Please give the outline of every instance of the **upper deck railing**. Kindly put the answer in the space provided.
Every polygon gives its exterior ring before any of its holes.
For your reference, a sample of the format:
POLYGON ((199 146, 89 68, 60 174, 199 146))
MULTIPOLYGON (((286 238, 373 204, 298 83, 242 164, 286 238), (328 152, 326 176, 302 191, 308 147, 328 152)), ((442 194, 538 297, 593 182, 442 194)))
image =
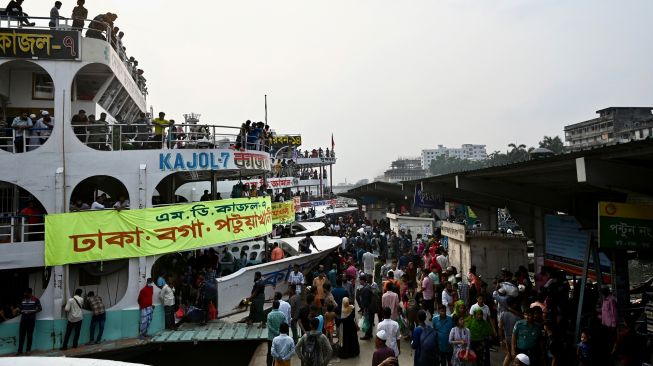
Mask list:
MULTIPOLYGON (((171 124, 166 128, 162 128, 160 133, 152 132, 152 124, 72 124, 73 130, 80 141, 93 149, 107 151, 157 149, 165 148, 170 149, 226 149, 267 151, 268 147, 265 139, 242 136, 238 127, 215 125, 183 124, 171 124)), ((34 150, 46 142, 51 130, 34 128, 30 130, 25 130, 22 136, 16 136, 17 131, 10 128, 0 129, 0 149, 14 153, 34 150)))
POLYGON ((24 17, 12 15, 2 15, 4 9, 0 8, 0 28, 10 28, 23 30, 27 29, 50 30, 57 30, 78 31, 82 33, 81 36, 97 39, 109 43, 117 53, 134 80, 143 96, 147 95, 147 89, 145 85, 145 78, 140 75, 138 68, 138 64, 134 58, 128 57, 122 44, 122 39, 113 34, 110 24, 103 21, 88 19, 83 19, 84 27, 73 27, 74 19, 63 17, 59 18, 54 26, 51 26, 51 17, 28 16, 24 17), (30 22, 29 25, 21 24, 25 21, 30 22))

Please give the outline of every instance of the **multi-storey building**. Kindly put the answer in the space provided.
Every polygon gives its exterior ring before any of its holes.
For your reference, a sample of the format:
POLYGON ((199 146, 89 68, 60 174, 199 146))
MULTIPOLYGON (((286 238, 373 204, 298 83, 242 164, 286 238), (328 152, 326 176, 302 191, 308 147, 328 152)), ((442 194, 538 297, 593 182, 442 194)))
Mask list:
POLYGON ((427 171, 422 168, 420 158, 416 157, 412 158, 399 158, 391 163, 391 169, 384 171, 384 180, 390 182, 397 182, 418 179, 426 177, 427 171))
POLYGON ((421 157, 421 165, 423 169, 428 169, 432 160, 436 159, 439 156, 444 156, 450 158, 454 158, 472 160, 476 161, 487 159, 486 145, 468 144, 464 144, 459 148, 448 148, 439 144, 437 149, 428 149, 422 150, 421 157))
POLYGON ((653 107, 611 107, 595 111, 600 117, 566 126, 565 127, 565 141, 568 149, 572 150, 609 145, 617 143, 643 139, 653 135, 653 107))

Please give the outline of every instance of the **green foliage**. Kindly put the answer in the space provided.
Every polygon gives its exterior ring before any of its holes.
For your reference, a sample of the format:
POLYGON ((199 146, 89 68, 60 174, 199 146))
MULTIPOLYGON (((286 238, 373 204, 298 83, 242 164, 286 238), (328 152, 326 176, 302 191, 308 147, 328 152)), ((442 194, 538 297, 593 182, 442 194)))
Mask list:
MULTIPOLYGON (((464 171, 479 169, 522 162, 530 159, 530 152, 535 149, 524 144, 510 143, 506 152, 495 151, 489 154, 487 159, 480 161, 473 161, 465 159, 451 158, 440 156, 430 162, 429 170, 430 174, 435 175, 441 175, 464 171)), ((556 155, 564 152, 564 144, 558 136, 553 137, 546 136, 539 142, 539 146, 553 151, 556 155)))
POLYGON ((564 153, 564 144, 559 136, 552 137, 548 136, 544 136, 542 140, 539 143, 539 147, 548 149, 552 151, 556 155, 564 153))

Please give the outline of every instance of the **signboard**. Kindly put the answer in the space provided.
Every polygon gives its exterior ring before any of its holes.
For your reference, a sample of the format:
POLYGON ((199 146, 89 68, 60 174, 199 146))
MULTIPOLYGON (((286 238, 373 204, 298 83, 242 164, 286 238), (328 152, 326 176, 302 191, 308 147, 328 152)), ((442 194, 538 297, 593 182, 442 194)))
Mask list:
POLYGON ((0 58, 44 59, 55 60, 81 60, 80 45, 80 32, 74 31, 52 30, 20 29, 0 28, 0 58))
POLYGON ((47 215, 45 223, 45 260, 46 266, 124 258, 148 256, 188 250, 257 237, 269 234, 272 229, 272 215, 270 197, 265 197, 232 199, 134 210, 107 210, 47 215))
POLYGON ((269 145, 275 147, 289 146, 294 147, 300 146, 302 144, 302 140, 301 135, 276 135, 269 138, 269 145))
MULTIPOLYGON (((298 183, 298 178, 290 177, 285 177, 281 178, 267 178, 267 189, 281 189, 295 187, 298 183)), ((258 187, 263 184, 263 178, 257 179, 243 180, 242 182, 250 186, 258 187)))
MULTIPOLYGON (((557 215, 546 215, 545 220, 545 265, 565 270, 573 274, 582 275, 583 266, 586 254, 590 233, 582 230, 581 226, 573 216, 557 215)), ((611 263, 605 254, 599 252, 599 258, 601 266, 601 271, 605 273, 610 273, 611 269, 611 263)), ((590 257, 590 268, 593 268, 593 261, 590 257)))
POLYGON ((285 202, 276 202, 272 203, 272 224, 284 224, 291 223, 295 221, 295 210, 294 201, 287 201, 285 202))
POLYGON ((313 201, 305 202, 301 202, 301 207, 304 208, 316 207, 325 206, 335 206, 337 203, 337 199, 332 199, 330 200, 313 201))
POLYGON ((444 197, 440 194, 436 194, 423 190, 420 185, 416 185, 415 188, 414 201, 414 205, 416 208, 437 209, 444 209, 444 197))
POLYGON ((465 231, 466 229, 464 225, 449 222, 445 221, 442 221, 441 231, 441 235, 463 242, 465 242, 465 231))
POLYGON ((599 247, 603 249, 653 250, 653 205, 642 205, 608 202, 599 202, 599 247))
POLYGON ((236 170, 243 169, 270 170, 270 159, 268 154, 260 152, 238 152, 231 150, 221 150, 214 149, 210 150, 190 150, 175 152, 159 153, 159 169, 162 171, 183 171, 206 170, 236 170))

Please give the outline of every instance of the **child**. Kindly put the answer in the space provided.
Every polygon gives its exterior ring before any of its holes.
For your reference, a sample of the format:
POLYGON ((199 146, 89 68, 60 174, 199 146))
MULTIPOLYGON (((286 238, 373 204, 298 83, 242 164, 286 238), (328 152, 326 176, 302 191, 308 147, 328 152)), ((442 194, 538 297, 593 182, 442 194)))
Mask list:
POLYGON ((590 351, 589 338, 589 333, 585 330, 581 332, 580 342, 577 346, 577 357, 579 366, 586 366, 590 365, 591 355, 590 351))
POLYGON ((328 338, 330 343, 333 344, 333 336, 335 329, 335 323, 336 313, 334 312, 334 308, 333 304, 329 304, 325 307, 327 308, 327 312, 325 314, 325 329, 327 337, 328 338))

